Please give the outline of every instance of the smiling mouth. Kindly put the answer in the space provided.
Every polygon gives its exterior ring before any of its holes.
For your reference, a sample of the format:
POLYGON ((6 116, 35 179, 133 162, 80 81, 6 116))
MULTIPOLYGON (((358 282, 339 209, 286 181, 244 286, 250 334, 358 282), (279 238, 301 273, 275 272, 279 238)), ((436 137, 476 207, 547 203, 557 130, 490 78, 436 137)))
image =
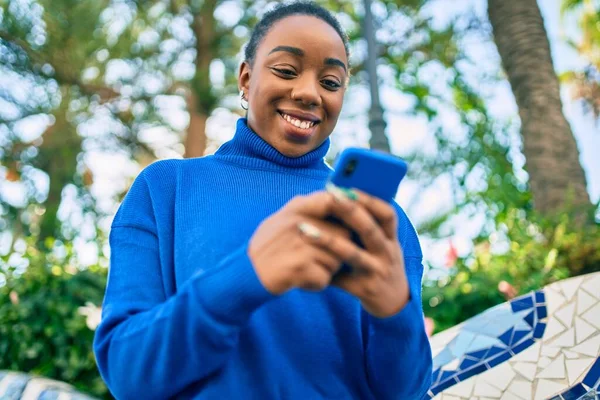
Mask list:
POLYGON ((321 121, 314 121, 299 119, 295 117, 293 117, 280 111, 277 112, 282 116, 283 120, 284 119, 289 123, 299 129, 304 130, 309 130, 319 123, 321 121))

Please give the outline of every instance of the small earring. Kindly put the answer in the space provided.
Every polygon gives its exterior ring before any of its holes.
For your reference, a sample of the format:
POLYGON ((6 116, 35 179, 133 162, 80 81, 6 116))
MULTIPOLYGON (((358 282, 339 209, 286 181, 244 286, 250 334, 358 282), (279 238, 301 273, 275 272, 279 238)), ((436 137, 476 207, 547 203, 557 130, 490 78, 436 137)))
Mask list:
POLYGON ((247 110, 249 106, 248 101, 245 97, 245 94, 243 90, 240 90, 240 104, 242 108, 242 109, 247 110))

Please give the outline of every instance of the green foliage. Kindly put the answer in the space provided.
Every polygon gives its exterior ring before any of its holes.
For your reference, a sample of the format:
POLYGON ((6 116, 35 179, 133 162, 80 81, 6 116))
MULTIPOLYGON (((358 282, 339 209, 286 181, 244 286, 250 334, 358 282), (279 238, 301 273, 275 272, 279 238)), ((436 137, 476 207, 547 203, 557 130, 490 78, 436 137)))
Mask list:
POLYGON ((481 237, 477 240, 473 253, 463 258, 458 258, 453 266, 439 280, 426 282, 423 291, 423 299, 425 314, 435 320, 436 332, 451 327, 485 310, 506 300, 499 290, 499 283, 505 281, 514 288, 516 294, 523 294, 540 288, 550 283, 576 275, 600 271, 600 224, 596 223, 581 226, 565 213, 553 220, 546 220, 533 216, 526 217, 525 211, 512 208, 508 213, 501 226, 500 232, 489 237, 481 237))
POLYGON ((70 246, 48 240, 48 245, 64 255, 58 258, 55 254, 43 254, 28 244, 20 256, 16 253, 11 254, 11 265, 7 255, 0 260, 0 369, 30 372, 69 383, 81 391, 98 397, 111 398, 98 372, 92 350, 94 317, 92 313, 102 302, 107 275, 106 267, 94 266, 81 270, 71 264, 70 246), (13 266, 16 258, 20 258, 18 267, 13 266))

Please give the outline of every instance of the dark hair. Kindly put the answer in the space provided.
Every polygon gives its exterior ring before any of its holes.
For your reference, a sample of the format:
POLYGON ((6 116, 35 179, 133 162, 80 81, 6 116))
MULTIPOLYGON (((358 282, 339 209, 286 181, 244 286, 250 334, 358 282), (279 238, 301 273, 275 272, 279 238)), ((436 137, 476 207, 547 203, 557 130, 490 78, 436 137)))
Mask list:
POLYGON ((319 5, 311 1, 295 1, 291 3, 280 3, 271 10, 266 13, 256 25, 253 30, 249 41, 245 49, 245 61, 252 66, 255 60, 257 49, 268 32, 275 23, 287 17, 297 15, 313 16, 320 19, 334 28, 341 38, 344 45, 347 58, 349 59, 349 52, 348 37, 337 19, 331 12, 319 5))

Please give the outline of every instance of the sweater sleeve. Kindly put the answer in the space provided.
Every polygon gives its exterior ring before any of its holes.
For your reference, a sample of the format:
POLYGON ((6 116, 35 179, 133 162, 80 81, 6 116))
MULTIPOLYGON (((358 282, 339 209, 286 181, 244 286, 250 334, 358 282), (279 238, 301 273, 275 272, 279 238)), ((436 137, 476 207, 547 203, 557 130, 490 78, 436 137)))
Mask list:
POLYGON ((142 173, 130 190, 116 216, 110 234, 111 260, 107 287, 103 304, 102 319, 94 338, 94 350, 101 375, 114 396, 119 399, 164 399, 172 397, 190 385, 210 376, 224 365, 230 352, 236 347, 240 330, 245 325, 253 311, 273 297, 261 284, 247 255, 247 245, 242 246, 212 268, 202 268, 177 290, 176 294, 168 297, 165 293, 161 269, 159 242, 148 183, 142 173))
POLYGON ((421 301, 421 283, 423 271, 421 250, 416 233, 403 211, 399 209, 400 217, 400 228, 399 237, 405 254, 405 266, 410 292, 410 299, 406 306, 397 314, 388 318, 377 318, 370 315, 363 310, 363 322, 366 322, 365 342, 366 350, 367 372, 370 386, 376 398, 382 400, 395 399, 418 400, 424 397, 431 384, 432 364, 432 357, 430 345, 425 331, 423 311, 421 301))

